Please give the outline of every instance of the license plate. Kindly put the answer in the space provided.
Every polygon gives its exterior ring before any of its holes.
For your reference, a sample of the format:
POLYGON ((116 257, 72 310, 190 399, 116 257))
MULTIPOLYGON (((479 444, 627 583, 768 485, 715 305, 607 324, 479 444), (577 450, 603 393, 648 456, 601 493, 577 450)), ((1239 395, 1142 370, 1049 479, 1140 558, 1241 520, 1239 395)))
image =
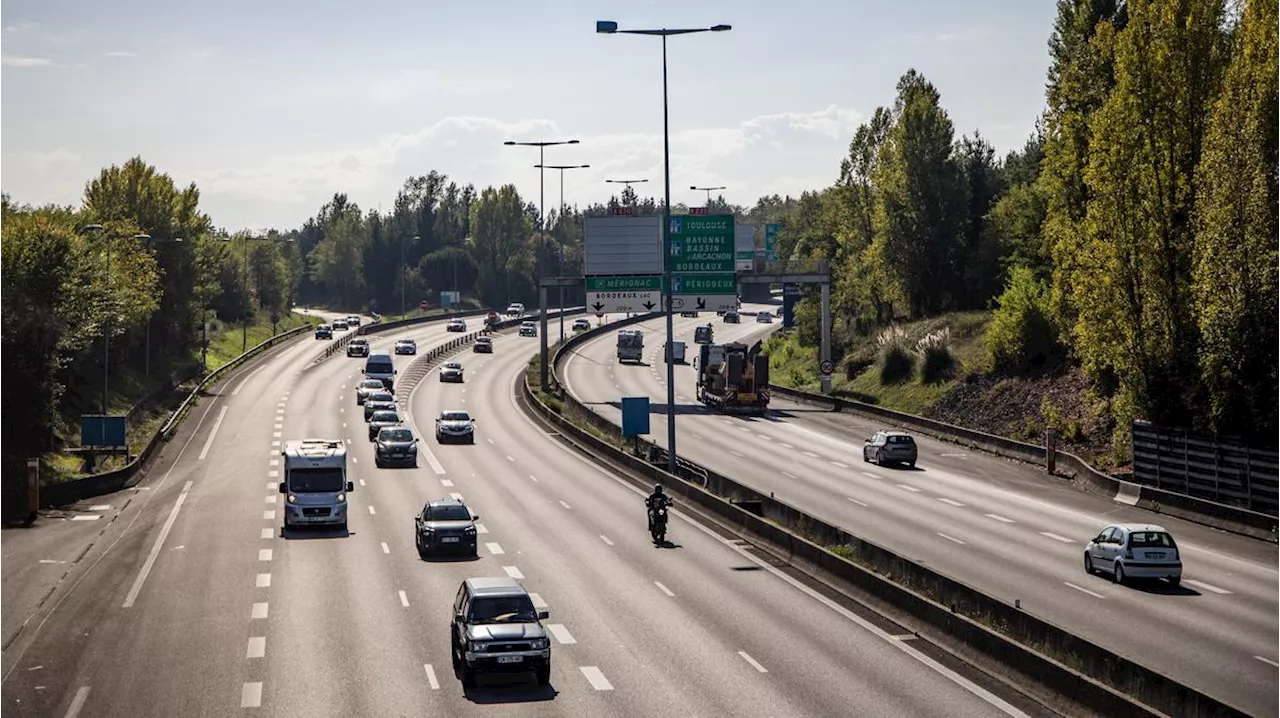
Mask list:
POLYGON ((512 655, 508 656, 497 656, 497 663, 504 664, 515 663, 519 663, 523 661, 523 656, 517 655, 512 655))
POLYGON ((442 543, 455 543, 459 542, 459 537, 442 537, 442 543))
POLYGON ((1146 555, 1150 559, 1165 559, 1165 553, 1155 553, 1150 552, 1146 555))

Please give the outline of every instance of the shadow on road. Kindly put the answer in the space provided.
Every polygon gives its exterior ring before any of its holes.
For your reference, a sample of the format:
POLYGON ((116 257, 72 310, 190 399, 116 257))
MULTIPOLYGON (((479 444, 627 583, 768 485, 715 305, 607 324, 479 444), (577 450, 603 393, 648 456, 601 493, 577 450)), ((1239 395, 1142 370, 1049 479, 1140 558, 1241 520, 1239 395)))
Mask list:
POLYGON ((301 540, 334 539, 345 538, 356 535, 354 531, 324 527, 311 528, 295 527, 288 529, 281 527, 279 536, 287 540, 301 540))
POLYGON ((1203 596, 1201 592, 1181 584, 1174 586, 1163 580, 1155 579, 1138 579, 1128 578, 1127 587, 1148 594, 1181 597, 1203 596))
POLYGON ((464 696, 473 703, 484 704, 539 702, 555 700, 559 692, 551 685, 540 686, 533 682, 532 672, 525 674, 515 673, 507 675, 494 675, 482 674, 476 677, 476 686, 464 689, 464 696))
POLYGON ((452 554, 440 553, 436 554, 428 553, 424 553, 420 551, 419 556, 420 560, 430 563, 468 563, 480 560, 479 554, 452 554))

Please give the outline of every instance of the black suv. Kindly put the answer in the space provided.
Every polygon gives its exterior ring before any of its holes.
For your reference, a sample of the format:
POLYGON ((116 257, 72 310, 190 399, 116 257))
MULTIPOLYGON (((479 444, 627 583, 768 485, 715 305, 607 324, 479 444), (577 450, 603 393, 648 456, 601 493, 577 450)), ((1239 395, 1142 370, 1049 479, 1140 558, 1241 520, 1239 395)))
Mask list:
POLYGON ((455 499, 446 499, 427 502, 420 513, 415 516, 415 543, 420 557, 424 558, 433 551, 454 551, 478 558, 477 540, 475 522, 480 517, 472 513, 462 501, 455 499))
POLYGON ((391 426, 380 429, 376 436, 375 457, 375 467, 380 468, 391 465, 407 466, 415 469, 418 464, 417 458, 418 452, 417 440, 409 428, 401 426, 391 426))
POLYGON ((512 578, 467 578, 462 584, 455 599, 451 629, 451 654, 453 667, 465 687, 474 686, 477 675, 483 673, 533 673, 538 684, 545 685, 550 682, 550 646, 548 637, 540 621, 548 617, 548 611, 537 611, 528 592, 512 578))
POLYGON ((355 338, 348 341, 346 353, 348 357, 368 357, 370 350, 370 345, 366 339, 355 338))
POLYGON ((740 323, 740 314, 736 311, 727 311, 723 316, 723 321, 726 323, 740 323))

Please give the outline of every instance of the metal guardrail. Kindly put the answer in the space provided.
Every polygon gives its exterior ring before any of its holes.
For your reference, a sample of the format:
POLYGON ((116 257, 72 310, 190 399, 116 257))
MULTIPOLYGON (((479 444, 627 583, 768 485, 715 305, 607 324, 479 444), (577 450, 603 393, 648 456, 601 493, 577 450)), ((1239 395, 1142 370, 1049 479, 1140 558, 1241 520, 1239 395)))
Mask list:
POLYGON ((1191 433, 1185 430, 1160 427, 1145 421, 1134 421, 1132 425, 1133 475, 1135 481, 1146 486, 1261 512, 1274 516, 1280 513, 1278 501, 1280 455, 1276 450, 1256 449, 1240 444, 1191 433))

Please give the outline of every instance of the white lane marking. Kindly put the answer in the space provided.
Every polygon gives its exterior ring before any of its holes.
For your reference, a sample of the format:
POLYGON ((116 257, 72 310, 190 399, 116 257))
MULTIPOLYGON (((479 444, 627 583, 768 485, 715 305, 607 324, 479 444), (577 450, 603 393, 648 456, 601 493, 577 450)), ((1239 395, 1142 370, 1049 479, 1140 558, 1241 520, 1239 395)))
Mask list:
POLYGON ((178 497, 170 514, 156 539, 123 604, 123 609, 132 607, 146 579, 156 560, 164 542, 173 526, 182 505, 185 501, 193 482, 187 481, 178 497))
POLYGON ((92 511, 106 511, 111 509, 113 507, 110 505, 93 505, 87 508, 92 511))
POLYGON ((88 521, 97 520, 101 518, 101 514, 85 514, 72 517, 71 521, 88 521))
POLYGON ((276 510, 267 510, 263 512, 263 520, 275 520, 276 516, 276 510))
POLYGON ((220 408, 219 414, 198 457, 199 460, 204 460, 206 457, 228 409, 227 405, 220 408))
POLYGON ((812 458, 820 458, 819 455, 813 452, 808 451, 804 451, 803 454, 812 458))
POLYGON ((436 475, 441 476, 446 474, 444 467, 428 446, 424 442, 418 446, 426 459, 432 470, 436 475))
POLYGON ((864 471, 860 473, 864 476, 873 479, 879 480, 881 477, 876 474, 864 471))
POLYGON ((759 672, 764 673, 769 672, 761 664, 744 651, 737 651, 738 655, 742 658, 759 672))
POLYGON ((273 549, 260 549, 258 553, 258 560, 261 562, 268 562, 272 560, 273 556, 273 549))
POLYGON ((68 563, 64 560, 60 560, 42 559, 37 562, 43 564, 63 564, 68 563))
POLYGON ((268 618, 268 602, 255 602, 252 607, 251 620, 266 619, 268 618))
POLYGON ((659 588, 665 594, 670 597, 674 597, 676 595, 670 589, 660 582, 654 582, 655 586, 659 588))
POLYGON ((277 486, 278 486, 277 482, 273 482, 267 481, 265 488, 270 491, 273 490, 277 490, 277 486))
POLYGON ((691 435, 696 439, 701 440, 705 437, 696 432, 691 432, 691 435))
POLYGON ((274 467, 278 466, 280 462, 279 463, 279 459, 274 458, 269 460, 269 466, 274 467))
POLYGON ((510 578, 517 580, 523 580, 525 577, 521 571, 515 566, 504 566, 503 569, 510 578))
POLYGON ((731 450, 730 453, 740 458, 745 458, 745 455, 735 450, 731 450))
POLYGON ((614 542, 605 535, 600 535, 601 540, 609 546, 614 546, 614 542))
POLYGON ((409 604, 405 590, 399 590, 398 595, 402 606, 406 608, 409 607, 409 604))
POLYGON ((262 692, 263 684, 260 682, 247 682, 243 684, 242 691, 241 708, 257 708, 261 706, 262 692))
POLYGON ((283 429, 283 424, 281 423, 275 423, 273 427, 274 429, 279 430, 283 429))
POLYGON ((271 504, 276 503, 276 495, 269 495, 264 498, 264 503, 271 504))
POLYGON ((486 542, 486 547, 489 552, 494 555, 501 555, 505 553, 505 552, 499 544, 495 542, 486 542))
MULTIPOLYGON (((354 457, 354 455, 351 459, 353 463, 358 463, 358 457, 354 457)), ((350 440, 348 440, 348 443, 350 443, 350 440)))
POLYGON ((863 507, 868 507, 868 504, 866 503, 851 497, 846 497, 848 501, 852 502, 863 507))
POLYGON ((431 664, 424 664, 425 673, 431 689, 434 690, 439 690, 440 686, 434 670, 431 664))
POLYGON ((249 637, 246 653, 246 658, 263 658, 265 655, 265 649, 266 637, 249 637))
POLYGON ((968 455, 964 453, 943 453, 939 455, 942 457, 965 457, 968 455))
POLYGON ((549 607, 547 603, 543 600, 539 594, 531 592, 528 594, 536 610, 540 611, 547 610, 549 607))
POLYGON ((487 438, 488 443, 493 444, 494 444, 494 440, 491 438, 487 438))
POLYGON ((1073 539, 1068 538, 1049 532, 1040 532, 1040 535, 1044 536, 1051 539, 1064 543, 1074 543, 1073 539))
POLYGON ((484 524, 480 523, 475 523, 476 532, 481 535, 490 533, 484 524))
POLYGON ((949 498, 942 497, 938 497, 938 501, 945 503, 952 506, 959 507, 963 507, 967 505, 963 503, 949 498))
MULTIPOLYGON (((346 422, 342 422, 342 424, 343 428, 347 428, 347 424, 346 422)), ((349 444, 349 441, 348 442, 349 444)))
POLYGON ((1003 523, 1015 523, 1014 519, 1010 519, 999 515, 988 513, 983 516, 999 521, 1003 523))
POLYGON ((443 487, 450 488, 454 486, 454 484, 451 480, 447 479, 441 479, 441 483, 443 487))
POLYGON ((556 639, 561 644, 565 645, 576 644, 577 641, 563 624, 547 624, 545 627, 556 639))
MULTIPOLYGON (((281 441, 277 440, 273 440, 271 443, 273 449, 278 449, 281 445, 281 441)), ((277 453, 274 451, 269 452, 273 455, 277 453)), ((345 428, 345 423, 344 426, 345 428)))
POLYGON ((1185 583, 1222 595, 1232 594, 1231 591, 1206 583, 1195 580, 1184 580, 1185 583))
POLYGON ((270 478, 279 478, 279 472, 280 471, 272 469, 274 470, 269 470, 268 474, 270 478))
POLYGON ((795 475, 785 471, 781 472, 786 476, 793 479, 798 479, 799 477, 795 475))
POLYGON ((275 431, 272 435, 273 439, 279 439, 282 437, 282 433, 279 431, 275 431))
POLYGON ((937 532, 937 535, 949 541, 963 545, 967 543, 962 540, 955 538, 941 532, 937 532))
POLYGON ((786 449, 794 449, 794 446, 790 444, 781 442, 780 441, 779 446, 786 449))
POLYGON ((508 455, 507 454, 506 459, 510 462, 514 462, 515 460, 512 456, 508 455))
POLYGON ((388 544, 385 542, 381 542, 381 547, 383 551, 384 554, 389 554, 390 552, 388 544))
POLYGON ((756 436, 758 439, 766 441, 772 441, 772 438, 767 435, 761 433, 757 433, 756 436))
POLYGON ((274 533, 273 529, 269 528, 262 528, 260 534, 260 539, 274 539, 274 533))
POLYGON ((451 492, 450 496, 455 500, 461 502, 465 503, 462 494, 455 492, 451 492))
POLYGON ((834 461, 830 461, 831 464, 839 468, 846 469, 850 468, 850 466, 841 462, 832 460, 834 461))
POLYGON ((597 666, 583 666, 579 669, 595 690, 600 691, 609 690, 613 690, 613 687, 597 666))
POLYGON ((232 391, 231 395, 234 396, 238 395, 240 391, 248 381, 261 371, 267 367, 265 365, 256 369, 243 379, 236 388, 232 391))
POLYGON ((368 506, 369 513, 372 515, 376 514, 376 511, 374 506, 370 505, 371 506, 368 506))
POLYGON ((567 510, 569 510, 572 508, 569 504, 562 500, 559 501, 559 502, 561 506, 567 510))
POLYGON ((1097 593, 1072 583, 1063 581, 1065 585, 1076 590, 1100 599, 1106 598, 1103 594, 1097 593))
POLYGON ((255 587, 262 588, 270 587, 271 583, 271 574, 267 573, 260 573, 256 575, 255 587))
POLYGON ((367 485, 364 479, 360 479, 359 482, 361 486, 365 486, 367 485))
POLYGON ((529 478, 535 483, 539 481, 536 476, 532 475, 529 475, 529 478))
POLYGON ((78 689, 64 718, 76 718, 82 709, 87 700, 90 689, 88 686, 83 686, 78 689))
POLYGON ((917 493, 921 492, 921 489, 910 485, 902 484, 896 484, 897 487, 910 492, 917 493))
POLYGON ((1261 656, 1254 656, 1254 658, 1261 661, 1271 665, 1277 668, 1280 668, 1280 664, 1275 661, 1265 657, 1261 656))

